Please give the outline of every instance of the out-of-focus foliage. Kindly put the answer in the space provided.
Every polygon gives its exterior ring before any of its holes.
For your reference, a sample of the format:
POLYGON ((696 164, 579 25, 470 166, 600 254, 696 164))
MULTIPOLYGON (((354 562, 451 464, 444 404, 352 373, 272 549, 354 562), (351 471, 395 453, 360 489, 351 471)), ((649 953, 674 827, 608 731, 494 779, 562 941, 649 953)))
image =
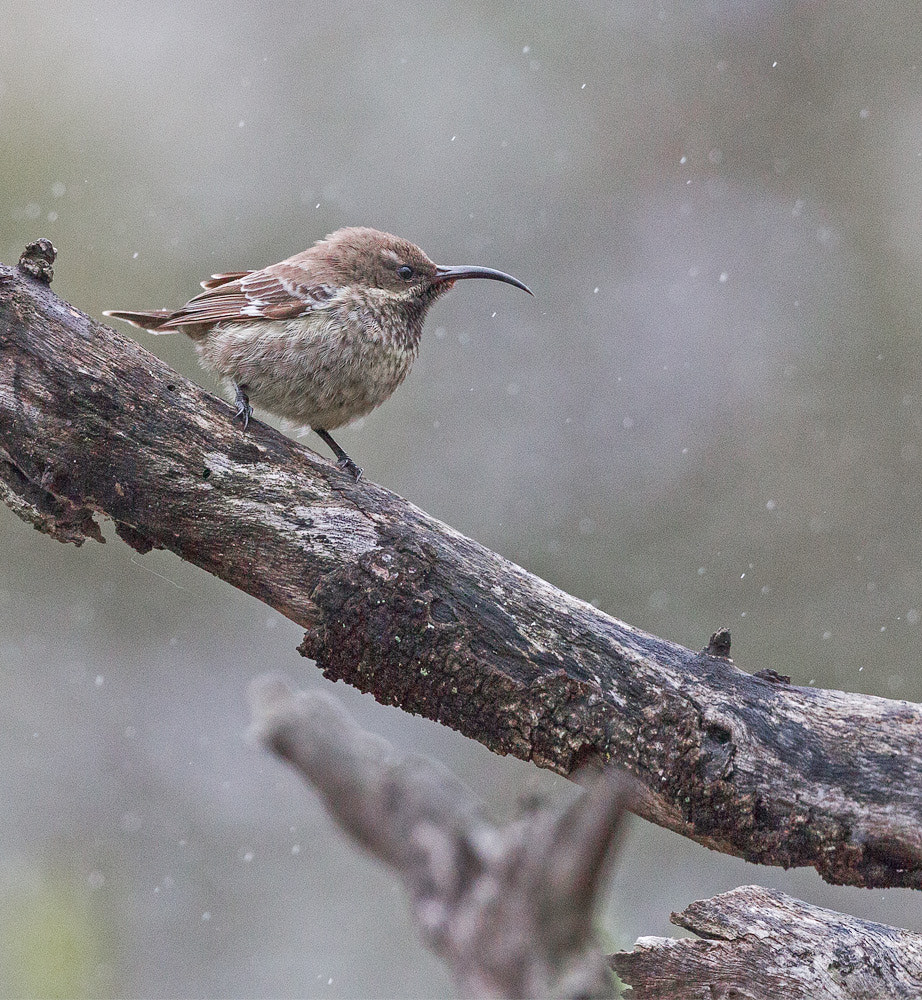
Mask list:
MULTIPOLYGON (((60 249, 54 287, 86 311, 180 304, 210 272, 274 262, 342 224, 370 224, 412 238, 440 262, 489 264, 517 274, 538 292, 535 301, 488 282, 461 285, 432 311, 418 365, 403 389, 341 441, 369 475, 535 572, 634 624, 699 649, 716 626, 730 625, 735 659, 748 669, 772 667, 805 682, 922 701, 922 440, 922 209, 922 17, 915 3, 410 4, 129 5, 103 1, 76 5, 4 5, 0 46, 0 260, 14 261, 27 240, 48 235, 60 249)), ((308 684, 326 683, 294 653, 299 631, 260 605, 162 552, 140 557, 116 539, 76 551, 49 541, 0 509, 0 881, 42 900, 63 877, 69 903, 49 924, 73 929, 91 989, 129 995, 427 996, 451 990, 442 968, 415 943, 401 896, 388 877, 344 844, 299 783, 244 742, 246 681, 270 665, 308 684)), ((911 892, 871 893, 823 886, 811 873, 756 869, 637 822, 614 879, 607 933, 624 945, 640 934, 667 934, 669 911, 745 881, 770 884, 823 905, 920 929, 922 905, 911 892)), ((364 725, 445 760, 504 812, 521 793, 573 794, 561 781, 337 687, 364 725)), ((150 337, 149 348, 206 385, 186 341, 150 337)), ((31 976, 27 933, 15 975, 31 976)))
POLYGON ((5 995, 27 998, 58 998, 74 1000, 85 997, 98 997, 109 993, 112 968, 107 959, 103 930, 91 909, 84 886, 73 886, 69 877, 54 879, 36 879, 33 873, 27 873, 27 885, 18 891, 10 886, 4 886, 4 904, 0 924, 0 981, 5 995))

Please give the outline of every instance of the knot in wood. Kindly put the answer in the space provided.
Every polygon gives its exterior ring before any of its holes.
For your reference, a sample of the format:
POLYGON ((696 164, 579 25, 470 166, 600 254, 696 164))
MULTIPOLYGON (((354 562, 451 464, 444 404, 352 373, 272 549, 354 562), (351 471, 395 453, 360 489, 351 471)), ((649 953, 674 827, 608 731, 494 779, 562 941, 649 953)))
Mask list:
POLYGON ((705 723, 701 748, 702 752, 701 763, 703 777, 710 783, 727 779, 732 775, 736 748, 731 729, 723 720, 703 720, 705 723))
POLYGON ((769 668, 765 668, 758 671, 753 675, 754 677, 768 682, 774 684, 791 685, 792 679, 790 675, 781 674, 773 669, 769 668))

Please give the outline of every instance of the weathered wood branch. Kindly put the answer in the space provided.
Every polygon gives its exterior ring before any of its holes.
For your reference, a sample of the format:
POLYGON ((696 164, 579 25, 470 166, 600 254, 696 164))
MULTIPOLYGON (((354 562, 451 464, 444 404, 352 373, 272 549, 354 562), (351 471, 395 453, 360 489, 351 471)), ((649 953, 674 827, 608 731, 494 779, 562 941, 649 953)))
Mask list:
POLYGON ((641 938, 632 951, 612 956, 612 964, 624 982, 632 986, 631 1000, 712 1000, 717 997, 751 1000, 916 1000, 922 996, 922 935, 863 920, 801 902, 778 891, 748 885, 707 900, 695 902, 680 914, 672 914, 672 922, 706 939, 641 938))
POLYGON ((307 629, 301 648, 330 678, 346 680, 379 699, 449 725, 499 753, 509 753, 569 776, 581 765, 616 763, 634 775, 643 788, 635 812, 718 850, 770 865, 813 865, 828 881, 867 886, 922 886, 922 707, 908 703, 781 684, 789 664, 753 677, 734 666, 720 640, 700 654, 636 630, 549 585, 370 482, 354 483, 328 462, 260 422, 243 435, 227 404, 188 381, 132 341, 60 300, 43 283, 15 269, 0 266, 0 488, 14 511, 61 541, 101 538, 95 516, 111 517, 120 536, 141 551, 162 546, 264 601, 307 629))
POLYGON ((396 871, 409 893, 415 920, 426 943, 450 965, 465 997, 615 997, 614 983, 594 935, 592 917, 598 890, 629 793, 629 782, 608 771, 590 783, 587 792, 564 809, 536 808, 501 830, 487 820, 471 792, 448 771, 423 756, 399 754, 389 742, 360 728, 335 699, 320 693, 295 693, 284 680, 270 675, 255 682, 251 690, 255 735, 316 787, 332 817, 361 845, 396 871))

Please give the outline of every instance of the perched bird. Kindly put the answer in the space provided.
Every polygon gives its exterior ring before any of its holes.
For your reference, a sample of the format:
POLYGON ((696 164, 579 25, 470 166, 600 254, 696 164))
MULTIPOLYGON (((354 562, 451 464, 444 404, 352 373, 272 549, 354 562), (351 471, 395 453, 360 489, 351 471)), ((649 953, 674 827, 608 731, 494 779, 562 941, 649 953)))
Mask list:
POLYGON ((246 430, 252 411, 251 401, 270 413, 313 429, 334 452, 340 467, 358 479, 362 472, 328 433, 364 415, 386 400, 404 380, 417 356, 424 318, 431 304, 461 279, 484 278, 507 282, 532 294, 525 284, 506 273, 482 266, 436 266, 419 247, 401 238, 369 228, 353 227, 336 231, 307 250, 261 270, 220 273, 201 283, 204 291, 176 310, 128 311, 114 310, 104 313, 159 335, 181 331, 193 340, 201 362, 234 395, 238 417, 246 430))

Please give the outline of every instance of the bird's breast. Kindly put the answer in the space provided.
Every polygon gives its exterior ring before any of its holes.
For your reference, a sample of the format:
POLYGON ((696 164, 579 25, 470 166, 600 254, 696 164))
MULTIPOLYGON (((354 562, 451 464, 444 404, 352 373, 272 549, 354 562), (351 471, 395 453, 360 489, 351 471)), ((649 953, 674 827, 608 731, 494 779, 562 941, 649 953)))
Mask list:
POLYGON ((223 379, 245 386, 252 403, 270 412, 306 426, 333 429, 365 415, 389 397, 406 377, 417 355, 418 341, 396 336, 371 315, 364 315, 361 309, 345 307, 320 311, 293 320, 227 324, 217 327, 197 345, 203 365, 223 379))

